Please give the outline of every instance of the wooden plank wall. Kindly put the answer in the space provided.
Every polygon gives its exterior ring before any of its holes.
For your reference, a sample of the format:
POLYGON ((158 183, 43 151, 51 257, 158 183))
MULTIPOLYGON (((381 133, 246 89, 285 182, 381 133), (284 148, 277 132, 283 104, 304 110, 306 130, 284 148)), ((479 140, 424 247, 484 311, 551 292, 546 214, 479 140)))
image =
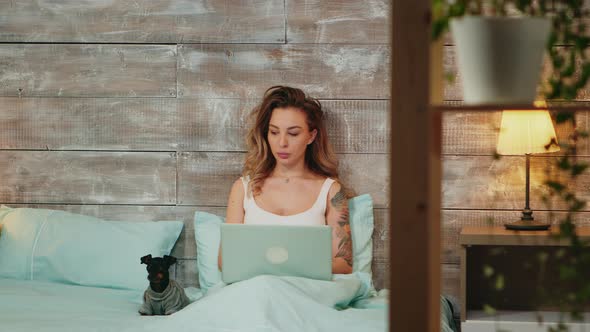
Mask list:
POLYGON ((186 285, 197 285, 192 218, 196 209, 223 215, 231 183, 239 176, 244 153, 245 117, 268 87, 278 84, 300 87, 322 102, 328 112, 330 136, 340 157, 342 178, 360 193, 370 193, 375 201, 376 227, 374 253, 375 282, 378 288, 387 286, 388 266, 388 210, 389 68, 388 1, 261 0, 228 1, 222 0, 156 0, 86 1, 59 0, 50 2, 0 1, 0 203, 12 206, 31 206, 66 210, 110 219, 139 220, 181 219, 186 226, 172 254, 180 258, 174 276, 186 285))

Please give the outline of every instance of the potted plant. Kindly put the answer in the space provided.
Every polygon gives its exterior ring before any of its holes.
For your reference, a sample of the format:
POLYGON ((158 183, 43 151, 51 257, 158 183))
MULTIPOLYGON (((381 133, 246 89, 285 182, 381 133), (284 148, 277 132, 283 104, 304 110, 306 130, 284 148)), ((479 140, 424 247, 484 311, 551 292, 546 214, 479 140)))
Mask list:
POLYGON ((543 54, 545 49, 550 59, 550 66, 547 81, 543 83, 542 92, 546 99, 574 99, 590 78, 590 60, 584 52, 589 47, 590 39, 587 35, 585 18, 590 17, 589 12, 583 6, 584 0, 535 0, 478 1, 474 0, 433 0, 432 12, 433 18, 432 30, 433 38, 438 39, 450 28, 456 46, 459 72, 461 73, 465 104, 532 104, 536 97, 539 79, 541 75, 543 54))

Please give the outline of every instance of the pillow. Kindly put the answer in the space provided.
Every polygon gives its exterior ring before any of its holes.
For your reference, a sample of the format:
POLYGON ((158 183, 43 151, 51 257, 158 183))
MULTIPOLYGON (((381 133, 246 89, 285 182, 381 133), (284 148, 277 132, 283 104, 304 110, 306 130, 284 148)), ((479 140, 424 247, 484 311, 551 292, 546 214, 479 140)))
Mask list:
POLYGON ((353 245, 353 272, 364 272, 370 274, 372 273, 372 258, 373 242, 372 237, 374 229, 373 203, 370 194, 365 194, 349 199, 349 216, 353 245))
POLYGON ((156 256, 169 255, 183 227, 182 221, 142 222, 106 221, 102 219, 56 210, 25 208, 10 208, 3 205, 0 209, 0 226, 3 230, 0 234, 0 277, 31 280, 41 280, 89 286, 142 290, 147 287, 147 273, 144 266, 140 264, 140 258, 148 253, 156 256))
POLYGON ((225 218, 205 212, 197 211, 194 217, 194 226, 195 238, 197 249, 197 269, 200 288, 205 292, 210 288, 221 282, 221 273, 218 267, 218 257, 220 242, 220 225, 225 222, 225 218))
MULTIPOLYGON (((204 212, 196 211, 194 221, 195 239, 197 246, 197 266, 200 288, 205 291, 221 282, 221 274, 218 268, 218 253, 220 242, 220 225, 226 220, 219 216, 204 212)), ((369 194, 365 194, 349 199, 349 215, 353 244, 353 272, 366 272, 371 278, 372 250, 372 237, 374 226, 374 222, 372 198, 369 194)))

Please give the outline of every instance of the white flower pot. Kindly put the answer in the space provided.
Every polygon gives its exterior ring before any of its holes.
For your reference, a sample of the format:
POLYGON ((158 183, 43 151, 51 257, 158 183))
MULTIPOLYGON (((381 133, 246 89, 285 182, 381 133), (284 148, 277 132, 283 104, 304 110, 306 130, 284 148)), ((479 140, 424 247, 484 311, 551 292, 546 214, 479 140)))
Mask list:
POLYGON ((524 17, 517 18, 466 16, 450 20, 450 27, 456 46, 456 54, 463 91, 464 103, 469 104, 532 104, 537 94, 537 88, 541 73, 544 50, 550 33, 551 23, 550 18, 524 17))

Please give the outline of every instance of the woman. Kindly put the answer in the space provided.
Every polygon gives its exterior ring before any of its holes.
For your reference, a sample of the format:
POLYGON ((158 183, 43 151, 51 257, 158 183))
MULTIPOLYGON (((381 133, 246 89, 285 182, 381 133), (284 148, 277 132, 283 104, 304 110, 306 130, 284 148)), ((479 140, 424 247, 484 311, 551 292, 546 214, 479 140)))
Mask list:
POLYGON ((275 86, 267 90, 261 104, 251 113, 254 123, 247 136, 248 150, 242 177, 234 182, 229 196, 226 217, 226 223, 286 225, 330 225, 333 230, 332 253, 333 251, 332 270, 335 274, 351 273, 353 261, 351 236, 348 215, 348 204, 344 189, 338 181, 337 160, 328 142, 323 113, 320 103, 316 100, 308 97, 299 89, 282 86, 275 86))

